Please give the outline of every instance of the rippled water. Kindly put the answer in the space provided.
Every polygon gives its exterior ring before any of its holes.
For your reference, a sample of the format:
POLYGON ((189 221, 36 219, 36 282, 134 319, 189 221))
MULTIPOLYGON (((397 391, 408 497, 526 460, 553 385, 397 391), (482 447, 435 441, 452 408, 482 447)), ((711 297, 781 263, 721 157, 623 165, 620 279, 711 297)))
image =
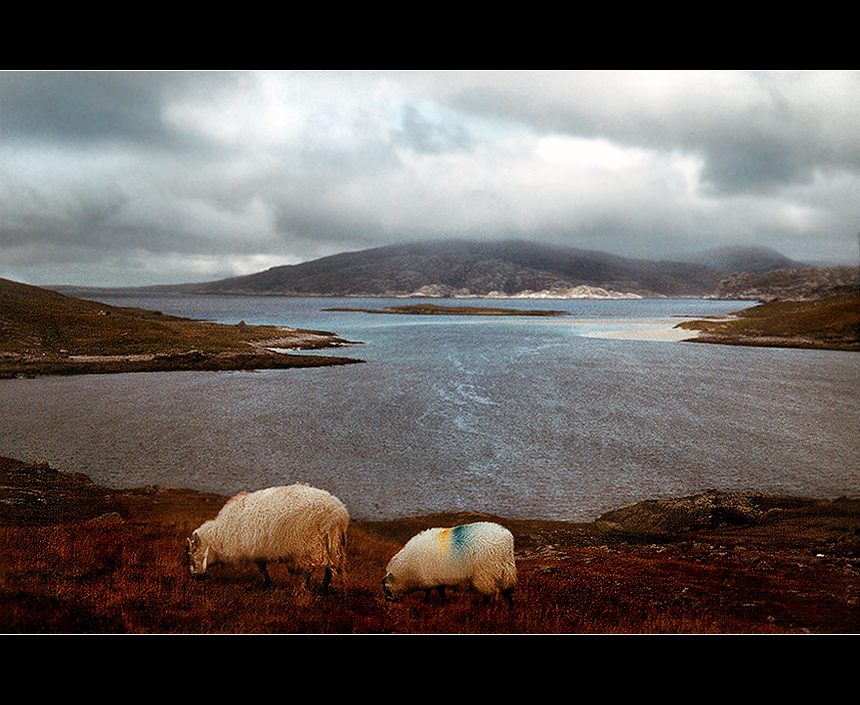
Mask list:
POLYGON ((95 481, 122 488, 156 483, 229 493, 302 480, 329 489, 342 498, 355 518, 386 518, 448 510, 478 510, 507 516, 587 521, 606 510, 652 497, 690 494, 708 489, 753 490, 825 497, 860 493, 860 446, 857 441, 860 404, 860 355, 842 352, 751 348, 588 337, 606 331, 652 326, 654 318, 671 327, 673 316, 719 315, 739 308, 737 302, 691 301, 542 301, 466 302, 566 310, 565 318, 441 318, 324 312, 322 308, 340 305, 376 307, 401 301, 231 297, 104 300, 225 322, 274 323, 334 331, 363 344, 347 350, 366 365, 247 373, 172 372, 0 381, 0 454, 89 474, 95 481))

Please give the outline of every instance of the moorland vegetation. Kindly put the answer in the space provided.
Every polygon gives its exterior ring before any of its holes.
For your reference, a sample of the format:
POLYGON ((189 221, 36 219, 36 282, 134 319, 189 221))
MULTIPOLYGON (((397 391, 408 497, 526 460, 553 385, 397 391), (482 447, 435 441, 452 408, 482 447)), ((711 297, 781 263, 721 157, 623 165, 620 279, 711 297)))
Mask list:
POLYGON ((379 522, 351 520, 348 532, 347 573, 335 578, 325 596, 279 566, 270 567, 273 585, 266 590, 255 566, 217 566, 203 582, 191 579, 185 563, 184 542, 192 530, 217 513, 227 497, 164 487, 110 489, 94 484, 85 476, 0 457, 0 633, 215 634, 643 634, 840 634, 860 631, 860 497, 824 501, 792 497, 704 495, 687 502, 652 502, 615 512, 590 523, 512 520, 481 515, 447 514, 379 522), (395 603, 385 602, 381 582, 387 562, 419 529, 490 518, 504 525, 514 533, 518 581, 511 608, 503 600, 485 605, 477 593, 449 592, 448 602, 414 593, 395 603))

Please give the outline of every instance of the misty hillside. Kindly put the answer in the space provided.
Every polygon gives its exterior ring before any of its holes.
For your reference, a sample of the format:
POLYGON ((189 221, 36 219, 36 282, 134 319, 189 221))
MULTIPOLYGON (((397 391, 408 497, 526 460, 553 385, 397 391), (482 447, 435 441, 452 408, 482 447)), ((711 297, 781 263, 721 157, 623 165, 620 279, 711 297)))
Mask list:
MULTIPOLYGON (((276 267, 259 273, 207 283, 183 285, 180 289, 189 293, 356 296, 410 295, 418 293, 441 296, 484 296, 494 293, 513 295, 526 291, 562 290, 582 286, 599 287, 608 291, 645 296, 699 296, 712 294, 726 272, 705 264, 634 259, 585 250, 543 245, 520 241, 490 242, 451 241, 433 243, 396 245, 340 254, 296 265, 276 267)), ((774 252, 774 266, 782 266, 782 257, 774 252)), ((761 266, 761 252, 755 252, 757 266, 761 266)), ((740 252, 733 254, 742 267, 740 252)))
POLYGON ((804 263, 793 260, 769 248, 748 246, 732 246, 712 249, 684 258, 687 261, 709 267, 723 273, 730 274, 737 273, 762 274, 781 269, 790 269, 804 267, 804 263))

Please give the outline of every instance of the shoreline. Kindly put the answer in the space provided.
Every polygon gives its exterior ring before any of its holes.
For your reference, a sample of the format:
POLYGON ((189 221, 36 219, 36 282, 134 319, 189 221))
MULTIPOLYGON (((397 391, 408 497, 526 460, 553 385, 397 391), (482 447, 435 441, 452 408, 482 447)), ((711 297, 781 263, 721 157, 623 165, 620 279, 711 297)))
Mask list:
MULTIPOLYGON (((160 312, 104 304, 0 279, 0 294, 4 302, 4 324, 0 341, 0 379, 41 376, 176 371, 229 371, 296 368, 355 364, 365 361, 339 355, 308 355, 311 350, 339 348, 355 344, 329 332, 268 325, 222 324, 167 315, 160 312)), ((583 333, 583 337, 622 340, 710 343, 732 345, 850 350, 860 351, 858 297, 839 296, 817 301, 771 303, 748 308, 727 318, 699 319, 687 316, 594 321, 604 329, 583 333)), ((369 314, 432 316, 469 316, 566 317, 565 311, 478 306, 445 306, 432 301, 377 309, 337 307, 325 311, 363 311, 369 314)))
POLYGON ((803 337, 719 335, 704 333, 681 342, 724 345, 729 346, 780 348, 804 350, 817 350, 839 352, 860 352, 860 342, 834 342, 803 337))
POLYGON ((198 371, 247 371, 300 368, 360 364, 365 361, 354 358, 308 354, 252 352, 246 353, 205 353, 198 351, 143 355, 85 356, 81 358, 26 358, 14 360, 0 360, 0 379, 29 378, 44 376, 64 376, 98 374, 113 374, 149 372, 198 371))
POLYGON ((816 299, 793 301, 775 301, 750 307, 726 318, 688 320, 678 324, 679 329, 694 330, 700 333, 689 342, 729 345, 846 351, 860 351, 860 298, 855 294, 842 294, 816 299))

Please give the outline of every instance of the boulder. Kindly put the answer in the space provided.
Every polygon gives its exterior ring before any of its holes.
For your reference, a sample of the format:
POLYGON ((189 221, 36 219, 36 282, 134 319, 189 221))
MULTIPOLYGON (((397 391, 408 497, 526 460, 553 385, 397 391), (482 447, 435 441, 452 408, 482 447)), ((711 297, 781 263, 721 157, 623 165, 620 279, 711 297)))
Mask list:
POLYGON ((737 525, 757 523, 769 515, 811 500, 806 500, 749 492, 726 492, 711 490, 704 493, 686 497, 649 500, 630 506, 614 510, 601 515, 596 522, 600 528, 612 532, 658 536, 726 525, 737 525))

